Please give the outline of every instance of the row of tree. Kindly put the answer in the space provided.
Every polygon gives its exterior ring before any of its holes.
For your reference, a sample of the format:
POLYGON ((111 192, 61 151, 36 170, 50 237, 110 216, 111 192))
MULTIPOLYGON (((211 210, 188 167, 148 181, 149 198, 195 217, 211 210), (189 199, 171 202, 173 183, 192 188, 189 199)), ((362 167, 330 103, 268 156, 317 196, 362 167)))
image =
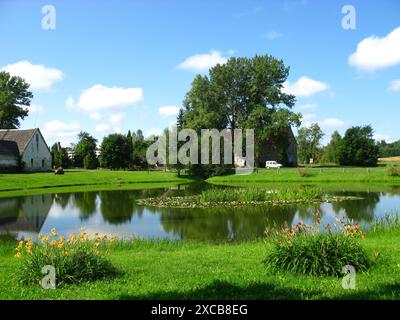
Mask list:
POLYGON ((328 163, 344 165, 365 166, 373 166, 377 165, 379 154, 379 146, 373 138, 373 130, 370 125, 364 126, 355 126, 347 129, 343 137, 336 131, 332 134, 330 142, 325 146, 321 146, 321 141, 324 135, 318 124, 313 124, 308 127, 303 127, 298 130, 297 142, 298 144, 298 155, 300 163, 309 163, 312 158, 314 163, 328 163))
POLYGON ((400 156, 400 140, 390 143, 388 143, 384 140, 383 140, 378 143, 379 151, 379 156, 382 157, 391 157, 400 156))
POLYGON ((54 166, 62 166, 66 168, 71 167, 82 167, 86 169, 95 169, 99 167, 114 169, 126 169, 147 168, 146 154, 147 148, 154 141, 151 139, 145 139, 141 130, 137 130, 136 133, 129 131, 127 135, 114 133, 103 138, 102 142, 98 149, 98 141, 87 132, 80 132, 78 136, 78 142, 70 148, 63 148, 56 142, 51 149, 54 166))

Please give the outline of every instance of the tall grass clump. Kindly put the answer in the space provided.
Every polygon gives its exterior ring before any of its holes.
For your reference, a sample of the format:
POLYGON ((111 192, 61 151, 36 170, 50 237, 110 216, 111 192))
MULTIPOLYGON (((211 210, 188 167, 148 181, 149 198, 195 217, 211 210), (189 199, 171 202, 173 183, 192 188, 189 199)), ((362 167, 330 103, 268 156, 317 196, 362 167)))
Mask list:
POLYGON ((400 167, 399 167, 395 165, 391 165, 393 166, 389 166, 388 170, 388 174, 391 176, 397 177, 400 176, 400 167))
POLYGON ((297 168, 298 173, 300 177, 310 177, 311 175, 311 174, 308 168, 297 168))
POLYGON ((268 269, 272 271, 285 272, 291 272, 304 275, 323 276, 340 276, 342 273, 342 268, 347 265, 353 266, 357 272, 361 272, 369 268, 371 263, 369 258, 361 243, 365 235, 359 224, 345 223, 342 218, 335 227, 334 233, 332 232, 329 223, 325 228, 321 228, 319 221, 313 225, 307 225, 299 223, 293 228, 289 229, 285 229, 279 234, 272 238, 273 245, 273 249, 267 256, 264 262, 268 269))
POLYGON ((115 238, 109 238, 105 235, 101 236, 95 232, 91 237, 87 232, 83 231, 77 235, 71 234, 68 239, 62 236, 58 237, 55 229, 52 229, 50 235, 39 235, 40 243, 34 243, 31 238, 19 241, 16 251, 15 257, 20 260, 20 265, 16 272, 16 276, 20 283, 38 285, 43 278, 42 268, 46 266, 51 266, 55 268, 56 284, 61 285, 69 283, 78 283, 86 281, 92 281, 116 274, 116 270, 106 256, 107 249, 115 242, 115 238))
POLYGON ((200 202, 243 202, 266 201, 300 201, 320 199, 322 196, 322 191, 317 188, 310 188, 289 189, 275 190, 269 190, 257 188, 236 188, 214 189, 210 189, 202 192, 200 196, 200 202))
POLYGON ((400 219, 398 214, 396 211, 393 213, 383 215, 385 216, 375 218, 374 222, 371 225, 371 231, 376 232, 389 230, 398 229, 400 228, 400 219))

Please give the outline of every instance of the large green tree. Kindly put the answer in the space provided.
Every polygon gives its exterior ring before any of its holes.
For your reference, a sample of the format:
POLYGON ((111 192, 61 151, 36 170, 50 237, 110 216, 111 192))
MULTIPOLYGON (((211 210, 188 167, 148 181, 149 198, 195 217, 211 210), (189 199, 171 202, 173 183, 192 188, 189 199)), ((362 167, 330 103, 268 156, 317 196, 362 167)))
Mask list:
POLYGON ((307 127, 301 127, 298 131, 297 139, 298 149, 298 157, 300 162, 304 163, 308 163, 311 157, 314 161, 318 161, 321 149, 320 145, 322 137, 325 136, 318 124, 314 123, 307 127))
POLYGON ((29 84, 25 82, 25 80, 19 77, 13 76, 3 70, 0 73, 0 129, 14 129, 20 127, 20 119, 22 120, 28 115, 28 111, 27 107, 29 107, 33 94, 29 90, 29 84))
POLYGON ((57 167, 61 166, 64 168, 68 168, 71 164, 71 160, 70 160, 66 149, 61 147, 58 143, 54 143, 52 147, 51 148, 52 162, 53 166, 57 166, 57 167))
POLYGON ((379 148, 373 138, 373 128, 369 125, 367 126, 357 126, 347 129, 343 138, 340 150, 339 159, 339 163, 342 165, 371 166, 377 165, 379 153, 379 148))
POLYGON ((144 135, 140 129, 135 132, 137 133, 132 133, 132 142, 133 140, 132 148, 131 159, 133 166, 143 168, 147 167, 146 152, 152 141, 151 141, 144 139, 144 135))
POLYGON ((294 125, 300 125, 300 115, 290 111, 295 102, 295 96, 284 92, 283 87, 289 73, 289 68, 284 65, 283 61, 268 55, 256 56, 252 58, 231 58, 223 65, 219 64, 210 69, 208 75, 197 75, 193 81, 190 91, 186 95, 184 102, 184 113, 183 118, 185 127, 194 129, 199 132, 203 128, 214 128, 220 130, 227 128, 232 129, 255 129, 255 143, 256 161, 261 147, 264 141, 274 136, 284 128, 294 125))
POLYGON ((96 158, 96 154, 97 140, 92 136, 89 133, 81 131, 78 135, 78 143, 75 145, 74 150, 74 165, 77 167, 82 167, 84 166, 84 162, 85 156, 87 159, 87 163, 92 163, 92 162, 88 160, 96 158))
POLYGON ((103 139, 100 149, 101 152, 100 161, 102 167, 113 169, 119 169, 128 167, 130 159, 130 146, 128 141, 127 136, 120 134, 111 134, 103 139))
POLYGON ((328 163, 332 163, 339 164, 340 148, 341 150, 342 144, 342 138, 338 131, 334 131, 331 136, 331 139, 327 146, 323 149, 323 153, 322 157, 321 162, 328 163))

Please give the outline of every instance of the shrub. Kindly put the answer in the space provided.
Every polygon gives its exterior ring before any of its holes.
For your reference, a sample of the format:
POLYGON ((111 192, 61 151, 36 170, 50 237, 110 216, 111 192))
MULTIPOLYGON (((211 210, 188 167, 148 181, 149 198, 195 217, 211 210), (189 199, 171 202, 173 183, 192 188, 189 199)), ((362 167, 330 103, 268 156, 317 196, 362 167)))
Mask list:
POLYGON ((89 153, 84 157, 83 164, 85 169, 97 169, 98 167, 98 160, 95 154, 93 153, 89 153))
POLYGON ((310 171, 306 168, 302 169, 303 168, 298 168, 298 172, 299 176, 303 177, 307 177, 311 176, 311 175, 310 171))
POLYGON ((108 239, 106 235, 100 236, 95 232, 91 239, 89 234, 83 231, 77 235, 71 234, 67 240, 63 237, 57 237, 56 229, 52 229, 51 234, 47 236, 39 235, 40 243, 34 243, 30 237, 27 241, 21 240, 17 245, 15 257, 20 259, 20 265, 16 275, 19 281, 24 284, 39 284, 44 276, 42 272, 43 267, 49 265, 54 267, 56 271, 56 281, 57 285, 69 283, 78 283, 84 281, 91 281, 115 274, 116 270, 105 255, 107 247, 113 244, 115 238, 108 239))
POLYGON ((354 225, 350 223, 345 223, 341 218, 339 226, 336 226, 335 232, 332 232, 329 224, 321 231, 319 223, 315 225, 305 225, 299 222, 293 229, 285 229, 277 236, 273 240, 273 249, 267 256, 264 262, 269 270, 276 271, 290 272, 307 275, 324 276, 340 276, 342 272, 342 268, 347 265, 353 266, 357 272, 361 272, 369 268, 370 264, 370 260, 361 244, 360 239, 365 237, 365 233, 362 232, 359 224, 354 225))
POLYGON ((400 176, 400 167, 393 165, 394 166, 390 166, 388 170, 389 175, 392 176, 400 176))

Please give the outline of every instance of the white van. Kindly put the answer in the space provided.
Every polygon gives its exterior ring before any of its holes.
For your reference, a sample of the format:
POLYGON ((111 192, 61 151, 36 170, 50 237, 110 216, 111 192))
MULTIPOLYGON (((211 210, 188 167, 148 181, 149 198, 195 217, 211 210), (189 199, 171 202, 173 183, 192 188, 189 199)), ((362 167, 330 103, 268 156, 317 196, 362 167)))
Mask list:
POLYGON ((268 168, 281 168, 282 166, 282 164, 280 164, 275 161, 266 161, 266 163, 265 167, 268 168))

